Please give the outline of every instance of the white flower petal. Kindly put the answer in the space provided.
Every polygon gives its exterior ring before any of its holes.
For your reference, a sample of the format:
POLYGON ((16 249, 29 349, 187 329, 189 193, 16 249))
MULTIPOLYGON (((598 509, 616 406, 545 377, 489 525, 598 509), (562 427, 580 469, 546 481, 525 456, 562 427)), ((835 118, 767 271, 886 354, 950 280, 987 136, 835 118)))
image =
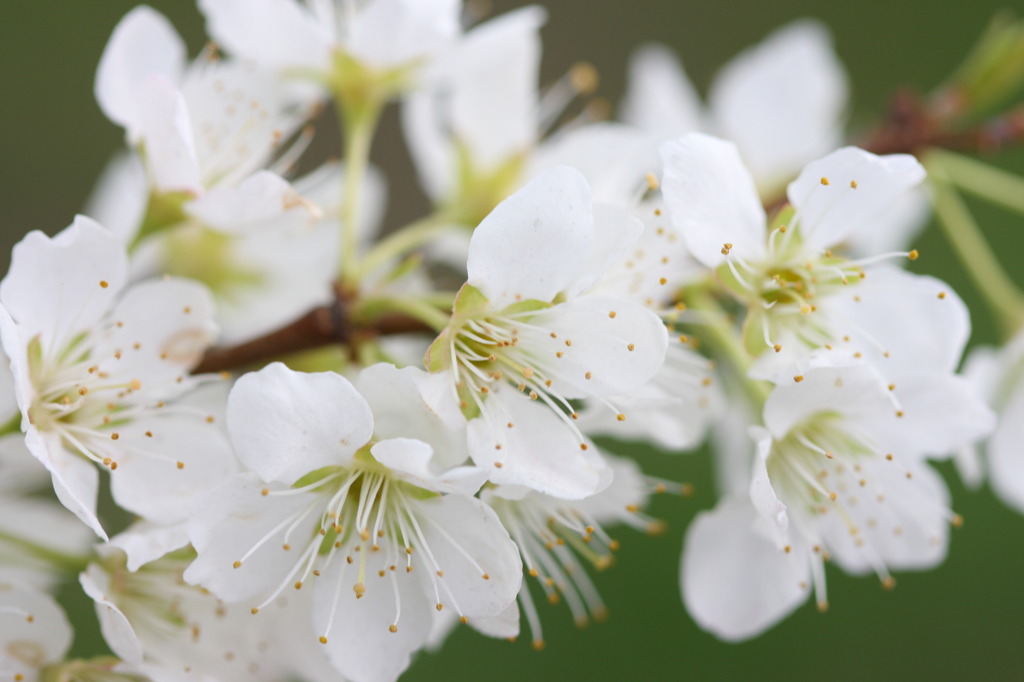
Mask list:
POLYGON ((186 61, 186 46, 166 17, 148 6, 138 6, 125 15, 115 28, 105 48, 97 69, 95 85, 95 95, 101 109, 110 120, 126 128, 133 140, 139 124, 138 86, 149 74, 159 74, 176 83, 180 78, 186 61))
POLYGON ((120 506, 148 520, 165 524, 185 521, 202 494, 237 472, 238 465, 219 423, 209 423, 198 414, 159 414, 143 423, 126 425, 120 433, 119 444, 124 442, 124 449, 117 455, 118 469, 111 474, 111 494, 120 506))
POLYGON ((921 183, 925 177, 925 170, 913 156, 902 154, 878 156, 854 147, 844 147, 808 164, 788 188, 787 193, 790 202, 797 210, 800 230, 809 248, 820 250, 836 245, 856 231, 871 231, 887 227, 885 220, 875 222, 874 218, 894 209, 910 190, 921 183))
POLYGON ((143 649, 134 629, 126 616, 108 596, 111 589, 109 575, 96 564, 91 564, 79 576, 79 582, 83 590, 95 603, 95 610, 104 639, 116 656, 129 663, 140 663, 143 657, 143 649))
POLYGON ((93 326, 110 307, 127 279, 127 258, 123 246, 115 236, 89 218, 77 216, 71 225, 52 238, 38 231, 30 232, 14 247, 10 269, 0 284, 0 301, 17 323, 27 340, 39 333, 44 347, 51 352, 59 350, 56 346, 66 343, 79 333, 93 326))
POLYGON ((434 450, 435 466, 443 469, 463 464, 468 457, 465 435, 465 420, 452 394, 450 378, 443 373, 431 374, 414 367, 399 369, 387 363, 378 363, 362 371, 356 383, 359 390, 369 405, 374 417, 374 433, 379 438, 414 438, 430 444, 434 450))
POLYGON ((481 617, 477 616, 469 619, 468 624, 475 630, 488 637, 504 639, 515 638, 520 634, 520 612, 518 602, 514 600, 508 607, 495 616, 487 617, 481 617))
POLYGON ((30 426, 25 435, 27 446, 34 456, 41 461, 51 473, 54 490, 61 503, 104 540, 108 538, 99 521, 96 510, 99 483, 98 473, 93 465, 80 456, 65 451, 57 434, 39 432, 35 427, 30 426))
MULTIPOLYGON (((185 582, 203 586, 225 601, 235 602, 262 596, 281 583, 299 560, 296 550, 283 550, 288 525, 281 522, 299 516, 318 499, 316 493, 282 495, 276 494, 284 489, 277 485, 269 486, 269 493, 264 495, 263 490, 268 489, 254 474, 247 473, 236 476, 208 492, 192 511, 188 527, 189 537, 199 556, 184 573, 185 582), (250 556, 245 555, 265 538, 265 543, 250 556)), ((290 536, 293 541, 314 536, 319 526, 319 515, 311 512, 296 525, 290 536)))
POLYGON ((788 382, 776 386, 766 401, 764 409, 764 424, 776 439, 784 438, 792 429, 817 414, 836 413, 849 420, 869 426, 891 418, 895 420, 895 408, 888 393, 884 379, 870 366, 861 364, 856 366, 816 368, 805 373, 801 382, 788 382))
POLYGON ((172 82, 159 75, 153 74, 143 80, 139 86, 139 141, 154 188, 163 192, 185 191, 198 194, 202 190, 199 162, 196 153, 191 122, 185 98, 172 82))
POLYGON ((206 18, 207 30, 214 40, 235 56, 277 69, 308 69, 326 72, 329 68, 333 47, 333 37, 328 27, 320 24, 294 0, 200 0, 199 8, 206 18))
POLYGON ((163 525, 141 520, 134 523, 127 529, 112 538, 106 546, 101 547, 99 551, 103 553, 105 549, 124 552, 127 560, 126 565, 130 572, 134 572, 143 566, 164 556, 168 553, 186 547, 189 543, 187 523, 179 523, 171 525, 163 525))
POLYGON ((649 44, 639 47, 630 57, 628 68, 628 85, 621 109, 621 119, 627 123, 647 131, 669 135, 679 135, 704 129, 702 105, 699 96, 674 53, 664 45, 649 44))
POLYGON ((451 125, 458 144, 464 145, 477 171, 492 171, 518 154, 526 152, 535 143, 538 133, 538 82, 541 48, 539 31, 546 19, 546 12, 539 6, 529 6, 497 17, 476 27, 466 35, 456 51, 448 56, 445 75, 451 80, 451 125))
POLYGON ((574 283, 566 293, 570 299, 593 286, 612 265, 615 261, 621 259, 629 248, 637 242, 644 230, 644 225, 639 219, 634 218, 626 208, 604 204, 597 204, 593 207, 594 231, 586 262, 582 269, 583 276, 574 283))
POLYGON ((899 373, 918 371, 953 372, 959 364, 971 330, 970 318, 966 305, 947 283, 929 276, 913 274, 894 267, 875 267, 868 270, 865 278, 820 305, 834 321, 834 338, 850 338, 849 347, 860 353, 888 377, 899 383, 899 373))
POLYGON ((228 430, 239 459, 264 480, 291 484, 307 473, 328 466, 341 466, 349 462, 356 451, 368 442, 373 432, 373 418, 368 405, 347 379, 330 372, 307 374, 292 371, 281 363, 273 363, 259 371, 242 376, 236 383, 228 399, 227 418, 228 430))
POLYGON ((580 173, 566 166, 544 172, 496 207, 475 230, 471 239, 468 263, 468 283, 480 289, 496 310, 520 300, 551 301, 581 275, 593 234, 593 222, 589 187, 580 173))
POLYGON ((757 514, 747 498, 722 499, 714 510, 700 513, 688 529, 684 546, 681 581, 684 603, 698 625, 725 641, 741 641, 758 635, 786 616, 808 598, 809 564, 799 551, 785 552, 769 539, 771 532, 764 528, 769 523, 757 514))
POLYGON ((136 393, 141 398, 166 398, 168 387, 187 374, 199 361, 216 336, 216 326, 213 320, 213 302, 207 289, 194 281, 176 278, 143 281, 128 289, 113 311, 113 317, 118 323, 97 348, 99 370, 109 374, 114 382, 146 379, 136 393), (116 358, 115 351, 121 351, 116 358))
MULTIPOLYGON (((12 497, 0 496, 0 550, 5 558, 0 567, 0 583, 13 582, 43 590, 56 590, 64 578, 59 565, 26 547, 39 547, 52 550, 61 555, 87 556, 95 542, 95 535, 72 514, 50 499, 34 497, 12 497)), ((37 464, 32 458, 28 457, 33 464, 37 464)), ((14 437, 23 439, 20 434, 14 437)))
POLYGON ((854 257, 868 257, 887 252, 908 250, 913 240, 917 238, 926 227, 931 216, 931 196, 927 183, 912 188, 894 200, 887 210, 875 215, 871 220, 871 229, 860 229, 847 234, 844 240, 845 247, 854 257))
POLYGON ((143 220, 150 197, 148 183, 142 161, 138 155, 124 150, 112 157, 94 186, 86 204, 84 212, 119 237, 123 243, 128 244, 135 238, 143 220))
POLYGON ((897 403, 886 417, 873 419, 862 417, 864 431, 872 434, 876 442, 887 451, 903 457, 922 457, 944 458, 954 455, 958 449, 982 438, 991 432, 996 422, 994 414, 965 379, 951 374, 923 373, 916 375, 901 377, 893 393, 897 403))
POLYGON ((935 567, 944 560, 948 549, 949 521, 949 494, 941 477, 926 464, 905 463, 906 468, 896 466, 880 457, 860 460, 859 475, 869 483, 862 489, 855 489, 840 497, 844 512, 843 516, 832 514, 821 517, 820 528, 828 550, 842 569, 855 575, 874 572, 881 563, 893 570, 923 570, 935 567), (855 535, 850 528, 858 529, 855 535))
POLYGON ((654 376, 663 366, 668 344, 667 328, 657 316, 641 306, 615 297, 595 294, 581 297, 540 311, 529 322, 557 334, 558 338, 543 337, 538 344, 546 346, 535 351, 533 357, 536 369, 553 380, 552 391, 568 397, 605 396, 628 392, 641 386, 654 376))
POLYGON ((311 218, 317 217, 318 210, 298 195, 288 182, 270 171, 260 171, 246 179, 235 187, 219 186, 212 189, 197 199, 185 205, 185 209, 190 215, 202 221, 205 225, 222 232, 236 234, 243 230, 281 217, 290 211, 303 211, 311 218))
POLYGON ((1001 412, 998 424, 987 445, 989 480, 994 491, 1003 501, 1018 510, 1024 513, 1024 433, 1024 383, 1018 383, 1001 412))
POLYGON ((778 29, 760 44, 748 49, 730 61, 713 82, 708 96, 709 106, 716 125, 715 133, 735 142, 764 197, 770 198, 809 161, 835 148, 842 138, 842 127, 848 96, 847 77, 835 55, 827 29, 820 22, 801 20, 778 29))
POLYGON ((679 232, 693 256, 709 267, 715 267, 724 260, 723 244, 731 244, 731 254, 738 258, 759 260, 765 252, 765 213, 752 178, 740 158, 736 146, 732 143, 699 133, 691 133, 681 138, 667 142, 660 148, 664 169, 662 191, 672 223, 679 232))
POLYGON ((772 485, 767 468, 766 461, 771 453, 772 445, 772 438, 770 433, 758 427, 751 427, 752 434, 757 444, 757 455, 754 460, 749 491, 750 499, 755 509, 764 519, 770 523, 774 534, 777 547, 782 549, 788 541, 789 518, 787 512, 787 506, 778 497, 772 485))
POLYGON ((426 543, 444 576, 443 600, 447 592, 453 598, 461 613, 471 618, 476 616, 495 617, 514 602, 522 584, 523 569, 519 551, 493 510, 478 499, 464 495, 452 494, 422 500, 416 504, 416 510, 426 543))
POLYGON ((432 461, 434 457, 434 450, 430 445, 422 441, 408 438, 393 438, 377 442, 371 449, 371 453, 377 461, 387 467, 395 478, 411 483, 416 486, 430 491, 448 493, 475 494, 487 479, 487 472, 472 466, 460 467, 446 471, 436 471, 432 461))
POLYGON ((36 673, 37 669, 47 664, 60 662, 71 646, 73 631, 63 611, 54 599, 45 593, 18 586, 0 585, 0 668, 15 674, 21 673, 28 678, 36 673), (29 667, 21 656, 15 655, 27 653, 32 657, 38 659, 38 663, 29 667))
MULTIPOLYGON (((346 562, 338 560, 332 563, 317 581, 312 617, 316 633, 326 632, 327 644, 322 646, 335 668, 343 675, 354 682, 394 682, 409 666, 412 655, 424 645, 430 634, 435 606, 431 598, 426 598, 425 571, 398 572, 382 578, 370 577, 363 597, 356 599, 350 589, 338 595, 334 586, 341 584, 337 573, 346 569, 346 562), (395 633, 390 631, 390 626, 395 624, 398 611, 392 580, 396 586, 402 608, 395 633), (335 599, 345 600, 337 608, 336 616, 329 631, 327 626, 335 599)), ((348 576, 354 575, 354 571, 348 570, 348 576)))
POLYGON ((500 401, 500 405, 484 408, 494 410, 494 418, 482 416, 469 421, 467 434, 471 456, 476 465, 490 472, 490 481, 504 485, 519 485, 563 499, 580 499, 594 493, 605 484, 606 466, 592 446, 586 451, 581 450, 579 442, 570 430, 548 407, 534 403, 527 396, 516 393, 499 397, 496 391, 486 401, 500 401), (506 423, 514 423, 514 428, 508 428, 506 423))
POLYGON ((351 27, 351 40, 345 46, 358 60, 369 66, 385 68, 409 65, 412 61, 427 57, 443 48, 460 33, 459 15, 461 8, 461 0, 375 0, 356 10, 351 27))

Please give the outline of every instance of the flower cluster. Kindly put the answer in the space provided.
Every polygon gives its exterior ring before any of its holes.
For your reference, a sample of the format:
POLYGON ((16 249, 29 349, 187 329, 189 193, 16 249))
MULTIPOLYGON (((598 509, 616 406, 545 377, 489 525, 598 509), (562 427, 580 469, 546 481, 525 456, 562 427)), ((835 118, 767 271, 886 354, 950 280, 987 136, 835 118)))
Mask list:
MULTIPOLYGON (((15 248, 0 290, 3 365, 0 512, 0 677, 18 680, 396 680, 420 652, 463 624, 487 636, 545 642, 535 597, 565 605, 580 625, 607 612, 592 574, 614 563, 616 525, 656 533, 664 526, 644 511, 650 494, 690 487, 643 474, 624 443, 642 441, 674 454, 695 451, 708 439, 720 474, 717 501, 686 529, 679 575, 684 606, 701 627, 728 641, 757 636, 810 598, 827 609, 826 564, 894 586, 893 571, 930 569, 942 561, 958 516, 931 459, 955 458, 969 480, 979 480, 983 442, 993 486, 1009 503, 1024 509, 1018 414, 1024 407, 1021 342, 973 356, 964 375, 957 374, 971 330, 967 307, 947 283, 903 268, 919 256, 909 245, 929 208, 925 166, 912 154, 843 146, 848 83, 823 26, 806 20, 783 28, 724 67, 703 106, 671 52, 651 45, 636 52, 620 124, 597 120, 594 68, 581 63, 544 90, 538 84, 543 9, 532 6, 470 26, 459 0, 199 0, 213 42, 193 60, 167 19, 147 6, 134 9, 114 29, 95 74, 96 101, 127 141, 100 180, 87 212, 54 237, 32 231, 15 248), (379 232, 387 199, 383 173, 368 162, 380 111, 394 102, 432 211, 407 227, 379 232), (113 655, 65 661, 73 630, 51 593, 67 576, 77 576, 113 655), (343 159, 310 168, 311 123, 333 102, 345 142, 343 159)), ((933 193, 954 191, 942 163, 933 193)))

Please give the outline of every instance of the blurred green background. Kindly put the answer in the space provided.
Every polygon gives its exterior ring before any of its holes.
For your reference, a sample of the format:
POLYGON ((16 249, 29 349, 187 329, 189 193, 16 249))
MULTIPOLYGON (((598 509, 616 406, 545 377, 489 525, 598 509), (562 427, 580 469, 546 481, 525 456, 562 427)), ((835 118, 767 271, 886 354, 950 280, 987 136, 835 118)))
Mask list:
MULTIPOLYGON (((964 527, 954 532, 948 562, 933 573, 897 575, 898 588, 886 593, 873 578, 854 579, 834 570, 828 574, 831 610, 822 616, 809 604, 759 639, 740 645, 723 644, 695 627, 680 604, 678 566, 683 530, 696 511, 714 504, 711 464, 706 452, 679 457, 641 450, 635 453, 649 473, 695 484, 698 494, 690 499, 658 498, 652 512, 668 522, 670 531, 656 538, 622 530, 619 563, 596 579, 611 612, 610 621, 577 631, 565 606, 540 605, 548 649, 535 654, 524 637, 514 644, 486 639, 463 627, 436 654, 423 654, 404 680, 631 680, 673 678, 720 680, 1024 679, 1024 519, 995 500, 988 491, 969 492, 950 477, 956 510, 966 518, 964 527)), ((868 0, 826 3, 807 0, 559 0, 550 4, 545 39, 544 81, 559 77, 577 59, 594 63, 603 77, 599 93, 615 102, 623 92, 626 55, 643 41, 660 41, 675 47, 699 88, 705 90, 716 68, 736 52, 792 18, 819 17, 830 26, 853 85, 853 128, 875 119, 894 88, 908 84, 928 91, 952 70, 1004 2, 992 0, 938 4, 929 0, 868 0)), ((92 76, 103 46, 118 18, 134 4, 128 0, 3 0, 0 4, 0 67, 3 71, 0 204, 3 210, 1 264, 5 270, 10 246, 31 228, 54 233, 69 223, 122 134, 105 120, 92 99, 92 76)), ((425 206, 411 176, 392 112, 377 142, 373 157, 390 173, 392 224, 414 215, 425 206)), ((995 329, 939 233, 933 229, 916 243, 923 255, 913 269, 946 278, 972 306, 976 343, 995 342, 995 329)), ((972 204, 1014 277, 1024 282, 1016 266, 1024 249, 1024 218, 972 204)), ((171 17, 195 53, 204 42, 200 17, 188 0, 156 0, 150 4, 171 17)), ((1017 152, 992 159, 997 164, 1024 174, 1024 154, 1017 152)), ((338 148, 329 124, 319 138, 326 156, 338 148)), ((501 12, 524 3, 498 1, 491 11, 501 12)), ((80 647, 95 639, 95 633, 81 633, 80 647)))

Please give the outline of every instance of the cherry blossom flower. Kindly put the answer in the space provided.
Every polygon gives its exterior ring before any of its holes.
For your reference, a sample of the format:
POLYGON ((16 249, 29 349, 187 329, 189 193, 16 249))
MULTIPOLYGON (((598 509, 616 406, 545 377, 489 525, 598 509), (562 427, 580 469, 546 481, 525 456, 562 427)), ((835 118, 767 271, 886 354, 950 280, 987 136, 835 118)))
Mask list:
MULTIPOLYGON (((472 496, 484 477, 469 467, 438 471, 432 463, 434 444, 411 437, 375 438, 375 422, 370 406, 345 378, 332 373, 300 374, 274 363, 259 372, 243 376, 236 384, 228 402, 228 427, 238 455, 250 470, 214 489, 199 506, 191 519, 190 536, 199 556, 184 575, 228 602, 255 601, 254 614, 287 590, 314 583, 313 628, 337 671, 357 681, 394 679, 409 665, 409 657, 427 641, 435 613, 448 608, 465 618, 494 616, 512 603, 521 583, 521 566, 514 546, 492 510, 472 496)), ((438 412, 420 399, 408 433, 418 437, 437 429, 438 412)), ((388 380, 397 394, 414 389, 416 394, 399 397, 400 404, 416 405, 416 398, 433 392, 396 372, 388 380)), ((383 429, 389 434, 398 422, 385 414, 383 429)))
MULTIPOLYGON (((611 405, 608 398, 640 387, 663 366, 668 334, 660 319, 632 301, 588 291, 601 274, 637 237, 642 226, 622 210, 604 206, 592 207, 588 185, 577 171, 563 167, 545 172, 502 203, 475 229, 470 246, 467 282, 458 294, 451 322, 427 352, 428 369, 445 372, 469 422, 470 453, 475 463, 490 470, 490 479, 496 483, 521 485, 564 498, 580 498, 595 492, 607 482, 601 461, 587 452, 590 447, 575 424, 576 411, 569 400, 592 397, 611 405)), ((623 421, 628 417, 614 407, 609 418, 623 421)))
POLYGON ((914 425, 897 415, 884 379, 868 365, 849 367, 823 367, 810 371, 801 383, 785 383, 775 388, 764 407, 765 429, 752 429, 758 448, 747 495, 723 498, 713 511, 702 513, 688 530, 681 575, 684 602, 699 625, 726 640, 742 640, 759 634, 806 600, 813 588, 820 609, 828 608, 823 563, 830 558, 846 571, 854 574, 875 573, 886 589, 896 584, 890 570, 921 570, 935 566, 945 557, 949 525, 961 522, 949 509, 949 495, 941 478, 923 463, 931 442, 943 441, 948 449, 973 441, 991 429, 991 415, 971 415, 952 422, 943 415, 927 415, 914 425))
POLYGON ((27 682, 39 682, 42 669, 48 665, 60 662, 71 646, 72 630, 64 613, 52 597, 42 592, 12 584, 0 584, 0 674, 6 679, 27 682))
POLYGON ((460 33, 459 14, 460 0, 373 0, 359 4, 326 0, 201 0, 199 6, 206 18, 209 34, 232 54, 290 76, 327 83, 351 77, 352 64, 369 73, 403 81, 408 72, 448 46, 460 33))
POLYGON ((125 290, 126 258, 122 245, 113 235, 88 218, 78 217, 72 225, 52 239, 38 232, 31 233, 15 247, 11 269, 0 285, 2 337, 15 379, 15 386, 28 450, 50 471, 59 500, 102 537, 106 537, 95 512, 98 475, 91 462, 115 471, 111 487, 117 503, 137 513, 170 521, 187 516, 185 501, 235 469, 212 413, 186 404, 194 398, 182 396, 199 381, 187 376, 215 335, 210 298, 201 285, 178 279, 144 282, 125 290))

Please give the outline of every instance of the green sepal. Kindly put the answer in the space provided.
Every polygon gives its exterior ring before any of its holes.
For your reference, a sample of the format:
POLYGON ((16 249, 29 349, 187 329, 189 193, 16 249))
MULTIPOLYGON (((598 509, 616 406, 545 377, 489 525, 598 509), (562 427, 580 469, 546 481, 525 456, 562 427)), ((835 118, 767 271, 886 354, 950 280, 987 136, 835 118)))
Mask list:
POLYGON ((327 477, 340 471, 342 467, 332 465, 315 470, 304 475, 294 482, 291 487, 294 489, 302 488, 313 484, 327 477))

